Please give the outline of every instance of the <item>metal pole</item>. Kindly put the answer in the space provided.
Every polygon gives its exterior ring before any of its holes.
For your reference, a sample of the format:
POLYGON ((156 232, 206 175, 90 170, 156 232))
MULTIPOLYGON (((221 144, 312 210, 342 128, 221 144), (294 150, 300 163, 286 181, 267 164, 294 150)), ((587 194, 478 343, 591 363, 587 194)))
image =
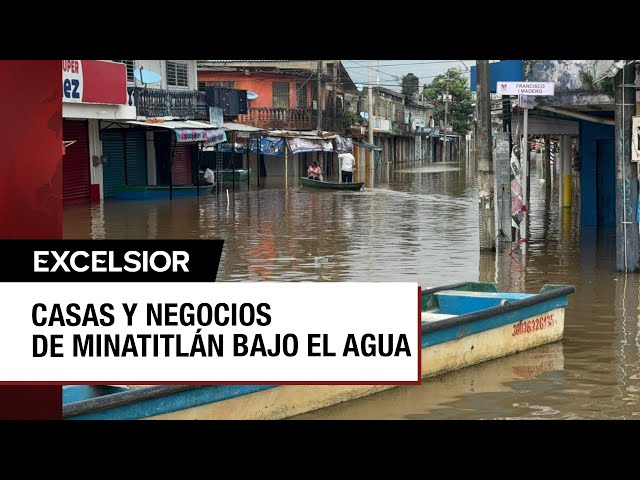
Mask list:
POLYGON ((196 186, 197 197, 201 196, 200 195, 199 180, 200 164, 200 160, 201 142, 198 142, 197 145, 198 150, 197 151, 197 168, 196 173, 197 177, 196 186))
POLYGON ((571 207, 572 197, 572 161, 572 138, 567 135, 563 136, 564 140, 563 159, 563 176, 562 180, 563 184, 563 207, 571 207))
POLYGON ((260 163, 260 150, 261 138, 259 135, 256 140, 257 142, 257 149, 256 153, 257 165, 257 186, 259 189, 260 185, 261 166, 260 163))
MULTIPOLYGON (((528 200, 529 196, 529 156, 528 133, 528 113, 529 109, 525 107, 524 111, 523 134, 521 146, 522 183, 523 204, 527 207, 527 209, 523 216, 521 226, 521 239, 527 239, 527 224, 529 213, 529 204, 528 200)), ((526 240, 522 245, 523 262, 525 259, 527 247, 526 240)))
POLYGON ((529 180, 530 175, 529 168, 529 156, 528 133, 528 113, 529 109, 525 108, 524 111, 523 134, 522 151, 523 160, 522 165, 524 174, 523 191, 523 200, 524 204, 528 206, 529 190, 530 185, 529 180))
POLYGON ((235 170, 236 150, 235 146, 237 137, 237 132, 233 133, 232 155, 233 170, 232 175, 232 190, 235 191, 235 170))
POLYGON ((285 188, 289 187, 288 186, 288 147, 285 139, 283 137, 284 150, 285 170, 285 188))
POLYGON ((171 145, 171 149, 169 175, 170 187, 169 191, 170 195, 170 200, 172 200, 173 196, 173 187, 172 168, 173 160, 175 152, 175 139, 172 138, 171 145))
POLYGON ((250 134, 248 138, 247 136, 247 160, 246 164, 247 170, 247 184, 248 190, 250 187, 250 171, 251 173, 250 164, 250 142, 251 138, 250 134))

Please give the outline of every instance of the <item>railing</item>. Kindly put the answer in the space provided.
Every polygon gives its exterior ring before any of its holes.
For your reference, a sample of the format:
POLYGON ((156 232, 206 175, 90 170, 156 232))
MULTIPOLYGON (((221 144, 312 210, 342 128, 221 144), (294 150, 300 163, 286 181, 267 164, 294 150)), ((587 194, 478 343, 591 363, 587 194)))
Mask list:
MULTIPOLYGON (((276 108, 259 107, 255 108, 249 108, 248 114, 238 116, 238 122, 259 128, 275 130, 279 129, 290 130, 313 130, 317 129, 317 111, 310 108, 276 108)), ((323 130, 340 133, 343 129, 342 122, 342 111, 338 111, 338 113, 335 117, 331 111, 324 111, 321 126, 323 130)))
POLYGON ((247 114, 238 116, 238 122, 241 123, 251 125, 258 128, 269 129, 308 130, 315 128, 312 124, 312 110, 307 108, 287 109, 289 108, 249 108, 247 114))
POLYGON ((177 91, 135 87, 128 89, 129 95, 129 106, 136 106, 137 116, 152 117, 172 117, 188 119, 209 119, 208 107, 205 101, 205 97, 203 93, 196 91, 177 91))

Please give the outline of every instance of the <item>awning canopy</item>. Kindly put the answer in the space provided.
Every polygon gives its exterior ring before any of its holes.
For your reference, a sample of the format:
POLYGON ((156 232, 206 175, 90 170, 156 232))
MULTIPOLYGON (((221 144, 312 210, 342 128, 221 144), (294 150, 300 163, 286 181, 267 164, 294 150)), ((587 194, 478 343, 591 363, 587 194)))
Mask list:
POLYGON ((175 131, 176 142, 181 143, 203 143, 209 146, 227 141, 226 132, 222 129, 216 128, 207 123, 187 120, 188 121, 166 121, 158 122, 130 121, 126 123, 145 126, 169 129, 175 131))
POLYGON ((354 139, 353 144, 365 149, 369 150, 378 151, 382 151, 382 147, 371 144, 365 142, 361 142, 354 139))

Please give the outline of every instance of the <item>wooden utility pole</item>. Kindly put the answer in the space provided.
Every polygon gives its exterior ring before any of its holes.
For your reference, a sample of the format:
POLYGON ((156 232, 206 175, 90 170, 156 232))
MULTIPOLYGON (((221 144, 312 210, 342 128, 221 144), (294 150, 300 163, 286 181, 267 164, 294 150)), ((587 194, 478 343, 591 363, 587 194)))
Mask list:
POLYGON ((616 263, 618 271, 627 272, 637 272, 639 268, 639 236, 636 214, 638 191, 638 185, 635 165, 631 165, 632 118, 635 112, 635 62, 630 62, 623 67, 614 78, 615 92, 615 139, 616 187, 616 263))
POLYGON ((337 77, 338 67, 337 60, 334 60, 333 63, 332 75, 333 85, 332 89, 333 91, 333 106, 332 104, 333 110, 333 129, 336 133, 339 131, 337 123, 337 77))
POLYGON ((316 108, 317 106, 317 128, 318 132, 322 132, 322 88, 321 84, 322 70, 322 65, 323 61, 318 59, 317 66, 317 103, 316 108))
POLYGON ((480 212, 480 250, 495 251, 496 238, 494 196, 494 176, 492 150, 491 125, 491 107, 489 83, 489 60, 477 60, 477 66, 478 82, 477 87, 478 129, 479 133, 478 140, 478 164, 477 168, 480 212))

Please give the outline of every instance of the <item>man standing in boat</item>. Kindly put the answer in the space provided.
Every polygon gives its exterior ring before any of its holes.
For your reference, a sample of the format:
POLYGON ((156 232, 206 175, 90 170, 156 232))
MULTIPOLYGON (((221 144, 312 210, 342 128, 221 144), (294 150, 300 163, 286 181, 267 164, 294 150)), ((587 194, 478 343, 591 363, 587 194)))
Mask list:
POLYGON ((341 162, 342 183, 353 183, 353 174, 355 163, 355 159, 353 155, 349 152, 345 152, 338 155, 338 157, 341 162))

